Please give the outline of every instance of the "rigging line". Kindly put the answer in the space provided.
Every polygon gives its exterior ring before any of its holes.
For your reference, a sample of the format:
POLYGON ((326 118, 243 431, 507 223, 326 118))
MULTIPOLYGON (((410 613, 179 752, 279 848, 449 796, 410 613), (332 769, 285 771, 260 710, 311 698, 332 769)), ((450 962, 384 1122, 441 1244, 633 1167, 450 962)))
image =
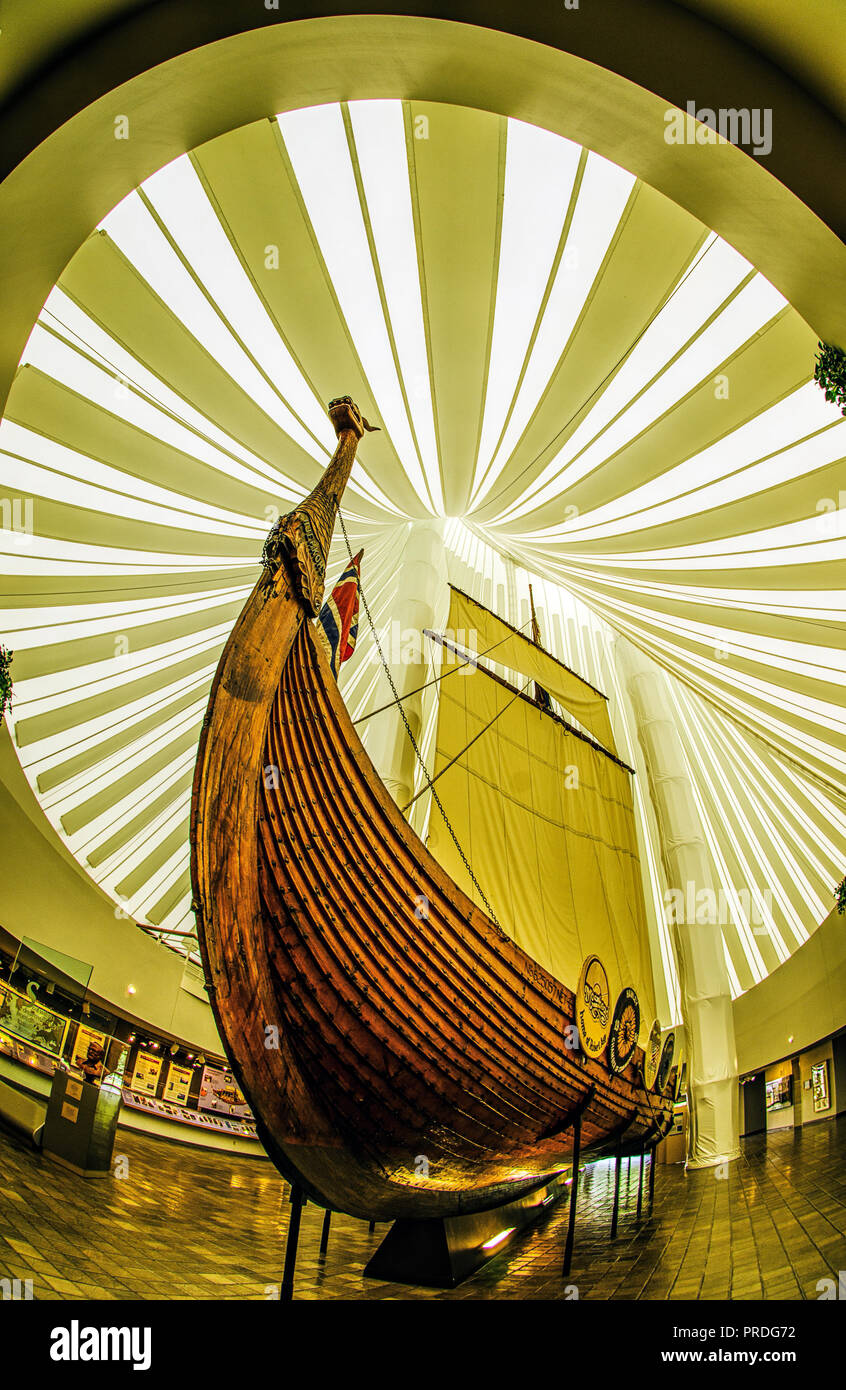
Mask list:
POLYGON ((142 923, 134 924, 141 930, 158 938, 167 937, 183 938, 188 937, 196 937, 196 928, 191 928, 183 930, 173 929, 167 929, 142 923))
MULTIPOLYGON (((354 727, 362 723, 380 713, 393 708, 397 703, 410 698, 443 680, 468 665, 476 666, 481 658, 511 638, 509 634, 474 656, 469 656, 458 664, 447 671, 411 691, 384 705, 359 717, 353 721, 354 727)), ((435 636, 424 629, 424 635, 435 636)))
MULTIPOLYGON (((44 307, 38 321, 46 315, 52 318, 63 332, 79 342, 97 366, 106 368, 119 384, 127 384, 133 387, 137 394, 164 414, 175 420, 187 430, 219 451, 235 460, 240 466, 250 469, 261 478, 261 472, 253 465, 237 455, 229 445, 220 444, 210 435, 186 418, 177 410, 159 400, 153 392, 139 383, 129 372, 125 373, 111 361, 107 354, 87 341, 82 334, 63 322, 55 312, 44 307)), ((273 473, 278 473, 280 479, 266 478, 262 480, 269 485, 265 488, 258 483, 245 483, 242 485, 267 494, 281 493, 283 483, 295 495, 285 500, 290 501, 296 506, 308 495, 307 487, 279 472, 275 464, 253 450, 248 450, 257 458, 273 473), (302 498, 297 495, 298 489, 302 489, 302 498)), ((282 402, 295 418, 299 420, 286 398, 280 395, 282 402)), ((213 421, 209 420, 211 426, 220 430, 224 435, 228 435, 227 431, 213 421)), ((56 337, 61 337, 55 330, 45 323, 44 328, 56 337)), ((329 458, 329 450, 316 439, 318 445, 329 458)), ((202 418, 206 418, 198 407, 193 407, 202 418)), ((153 377, 158 374, 151 368, 146 368, 153 377)), ((320 467, 320 460, 313 459, 315 463, 320 467)), ((307 426, 303 425, 304 430, 311 434, 307 426)), ((97 407, 102 408, 100 403, 95 401, 97 407)), ((206 464, 209 468, 215 465, 206 464)), ((69 341, 68 346, 74 347, 69 341)), ((206 461, 199 459, 202 464, 206 461)))
MULTIPOLYGON (((97 366, 111 374, 117 383, 130 385, 139 396, 167 416, 181 425, 187 431, 236 461, 240 466, 248 468, 262 476, 256 468, 234 452, 232 448, 215 440, 212 436, 185 417, 178 410, 158 399, 152 391, 138 382, 131 373, 121 371, 105 353, 90 343, 78 332, 62 321, 54 311, 44 308, 41 313, 52 318, 62 331, 79 342, 97 366)), ((290 500, 296 505, 301 499, 296 496, 296 489, 301 485, 280 472, 271 461, 250 450, 271 471, 280 475, 278 483, 271 478, 265 478, 266 487, 262 487, 257 483, 243 484, 266 493, 281 492, 283 484, 295 494, 290 500)), ((55 336, 61 336, 45 322, 44 327, 55 336)), ((222 428, 213 421, 208 421, 212 428, 222 428)), ((328 454, 328 450, 317 441, 321 448, 328 454)), ((303 498, 308 494, 303 487, 303 498)), ((203 412, 197 409, 197 414, 202 416, 203 412)), ((101 403, 93 402, 99 409, 101 403)), ((288 403, 282 398, 285 405, 289 409, 288 403)), ((150 368, 152 375, 157 375, 150 368)))
MULTIPOLYGON (((460 844, 440 799, 432 784, 431 778, 401 702, 392 674, 385 658, 377 630, 373 622, 366 596, 359 581, 359 592, 385 674, 393 693, 398 710, 426 783, 424 790, 428 788, 472 882, 487 910, 492 921, 499 931, 506 935, 460 844)), ((338 505, 337 513, 341 526, 350 562, 352 564, 353 556, 342 512, 338 505)))
POLYGON ((708 252, 716 243, 716 237, 706 247, 702 254, 694 259, 684 276, 678 282, 666 299, 660 303, 644 326, 621 356, 594 390, 550 440, 524 467, 520 472, 491 497, 480 502, 479 505, 491 506, 507 491, 515 485, 541 458, 569 428, 572 423, 589 405, 593 399, 604 387, 609 380, 630 355, 660 314, 669 304, 673 298, 696 268, 701 265, 708 252))
MULTIPOLYGON (((529 678, 522 691, 517 691, 507 703, 482 730, 433 777, 428 781, 430 790, 436 782, 487 732, 516 700, 527 693, 529 687, 533 682, 529 678)), ((427 788, 422 788, 402 809, 404 814, 410 807, 427 788)))

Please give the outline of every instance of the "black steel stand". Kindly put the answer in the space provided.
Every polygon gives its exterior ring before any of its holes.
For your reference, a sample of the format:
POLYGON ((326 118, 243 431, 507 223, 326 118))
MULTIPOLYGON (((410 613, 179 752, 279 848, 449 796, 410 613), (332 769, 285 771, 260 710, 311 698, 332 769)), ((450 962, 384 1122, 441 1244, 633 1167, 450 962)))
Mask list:
POLYGON ((304 1199, 302 1189, 294 1184, 291 1191, 291 1209, 287 1239, 283 1277, 280 1293, 280 1301, 289 1301, 293 1300, 294 1279, 302 1208, 304 1199))
POLYGON ((657 1146, 653 1145, 650 1152, 650 1166, 649 1189, 649 1203, 651 1211, 654 1201, 655 1170, 656 1158, 656 1150, 657 1146))
POLYGON ((616 1238, 618 1226, 621 1171, 621 1146, 618 1140, 617 1150, 615 1158, 614 1196, 613 1203, 611 1229, 611 1239, 616 1238))
POLYGON ((636 1221, 640 1222, 642 1215, 643 1181, 646 1150, 645 1141, 641 1146, 639 1165, 637 1206, 636 1213, 636 1221))
POLYGON ((327 1252, 331 1221, 331 1212, 328 1208, 324 1213, 319 1251, 320 1255, 325 1255, 327 1252))
POLYGON ((580 1112, 574 1121, 573 1132, 572 1179, 568 1219, 568 1226, 562 1273, 565 1277, 569 1275, 571 1266, 574 1241, 576 1210, 578 1193, 579 1177, 581 1114, 580 1112))

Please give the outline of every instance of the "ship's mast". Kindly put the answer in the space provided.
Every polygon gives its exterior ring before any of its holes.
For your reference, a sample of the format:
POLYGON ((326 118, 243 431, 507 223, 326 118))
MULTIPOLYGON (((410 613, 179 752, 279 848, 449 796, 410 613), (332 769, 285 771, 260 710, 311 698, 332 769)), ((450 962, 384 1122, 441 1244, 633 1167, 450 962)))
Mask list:
MULTIPOLYGON (((536 646, 544 650, 541 643, 540 630, 534 603, 532 586, 530 582, 529 589, 530 607, 531 611, 532 639, 536 646)), ((548 692, 535 682, 535 700, 545 709, 551 709, 551 701, 548 692)))

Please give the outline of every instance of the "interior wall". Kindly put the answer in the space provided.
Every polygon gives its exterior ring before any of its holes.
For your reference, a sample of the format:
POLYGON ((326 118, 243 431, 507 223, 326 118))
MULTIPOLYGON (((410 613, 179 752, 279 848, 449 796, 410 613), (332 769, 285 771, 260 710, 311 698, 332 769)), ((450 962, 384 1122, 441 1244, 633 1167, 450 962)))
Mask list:
POLYGON ((846 1027, 846 919, 834 909, 816 930, 780 967, 733 1002, 739 1074, 755 1071, 778 1059, 794 1056, 846 1027))
POLYGON ((0 727, 0 924, 18 939, 27 936, 94 965, 89 989, 108 1003, 159 1030, 172 1034, 201 1050, 224 1055, 208 1003, 182 987, 184 959, 139 930, 133 922, 116 917, 114 907, 59 844, 22 773, 4 723, 0 727), (131 997, 126 990, 130 984, 136 989, 131 997))
POLYGON ((798 1089, 795 1094, 794 1119, 795 1124, 805 1124, 832 1117, 846 1107, 846 1096, 842 1091, 838 1092, 834 1067, 832 1041, 828 1040, 803 1054, 797 1059, 798 1077, 798 1089), (831 1103, 828 1109, 823 1111, 815 1111, 813 1091, 811 1084, 813 1065, 828 1060, 829 1095, 831 1103))
MULTIPOLYGON (((793 1127, 795 1122, 795 1111, 797 1104, 797 1089, 794 1080, 793 1097, 792 1104, 778 1107, 770 1110, 766 1110, 766 1132, 793 1127)), ((793 1061, 789 1058, 778 1062, 766 1068, 765 1075, 765 1083, 793 1075, 793 1061)))

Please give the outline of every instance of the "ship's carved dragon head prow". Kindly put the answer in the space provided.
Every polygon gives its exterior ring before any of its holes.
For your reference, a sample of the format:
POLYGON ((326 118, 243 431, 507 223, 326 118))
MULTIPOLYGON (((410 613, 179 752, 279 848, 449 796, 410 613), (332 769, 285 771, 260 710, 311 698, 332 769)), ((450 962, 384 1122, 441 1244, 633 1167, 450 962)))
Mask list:
POLYGON ((275 592, 274 584, 284 557, 296 593, 308 615, 315 618, 320 610, 324 588, 327 559, 339 503, 353 466, 356 450, 363 435, 378 428, 370 425, 348 395, 329 401, 328 409, 338 440, 335 454, 311 493, 286 516, 276 522, 265 542, 262 558, 265 573, 261 588, 266 597, 275 592))
POLYGON ((328 411, 337 435, 341 434, 345 430, 352 430, 360 440, 364 433, 377 431, 379 427, 370 425, 350 396, 342 396, 329 402, 328 411))

